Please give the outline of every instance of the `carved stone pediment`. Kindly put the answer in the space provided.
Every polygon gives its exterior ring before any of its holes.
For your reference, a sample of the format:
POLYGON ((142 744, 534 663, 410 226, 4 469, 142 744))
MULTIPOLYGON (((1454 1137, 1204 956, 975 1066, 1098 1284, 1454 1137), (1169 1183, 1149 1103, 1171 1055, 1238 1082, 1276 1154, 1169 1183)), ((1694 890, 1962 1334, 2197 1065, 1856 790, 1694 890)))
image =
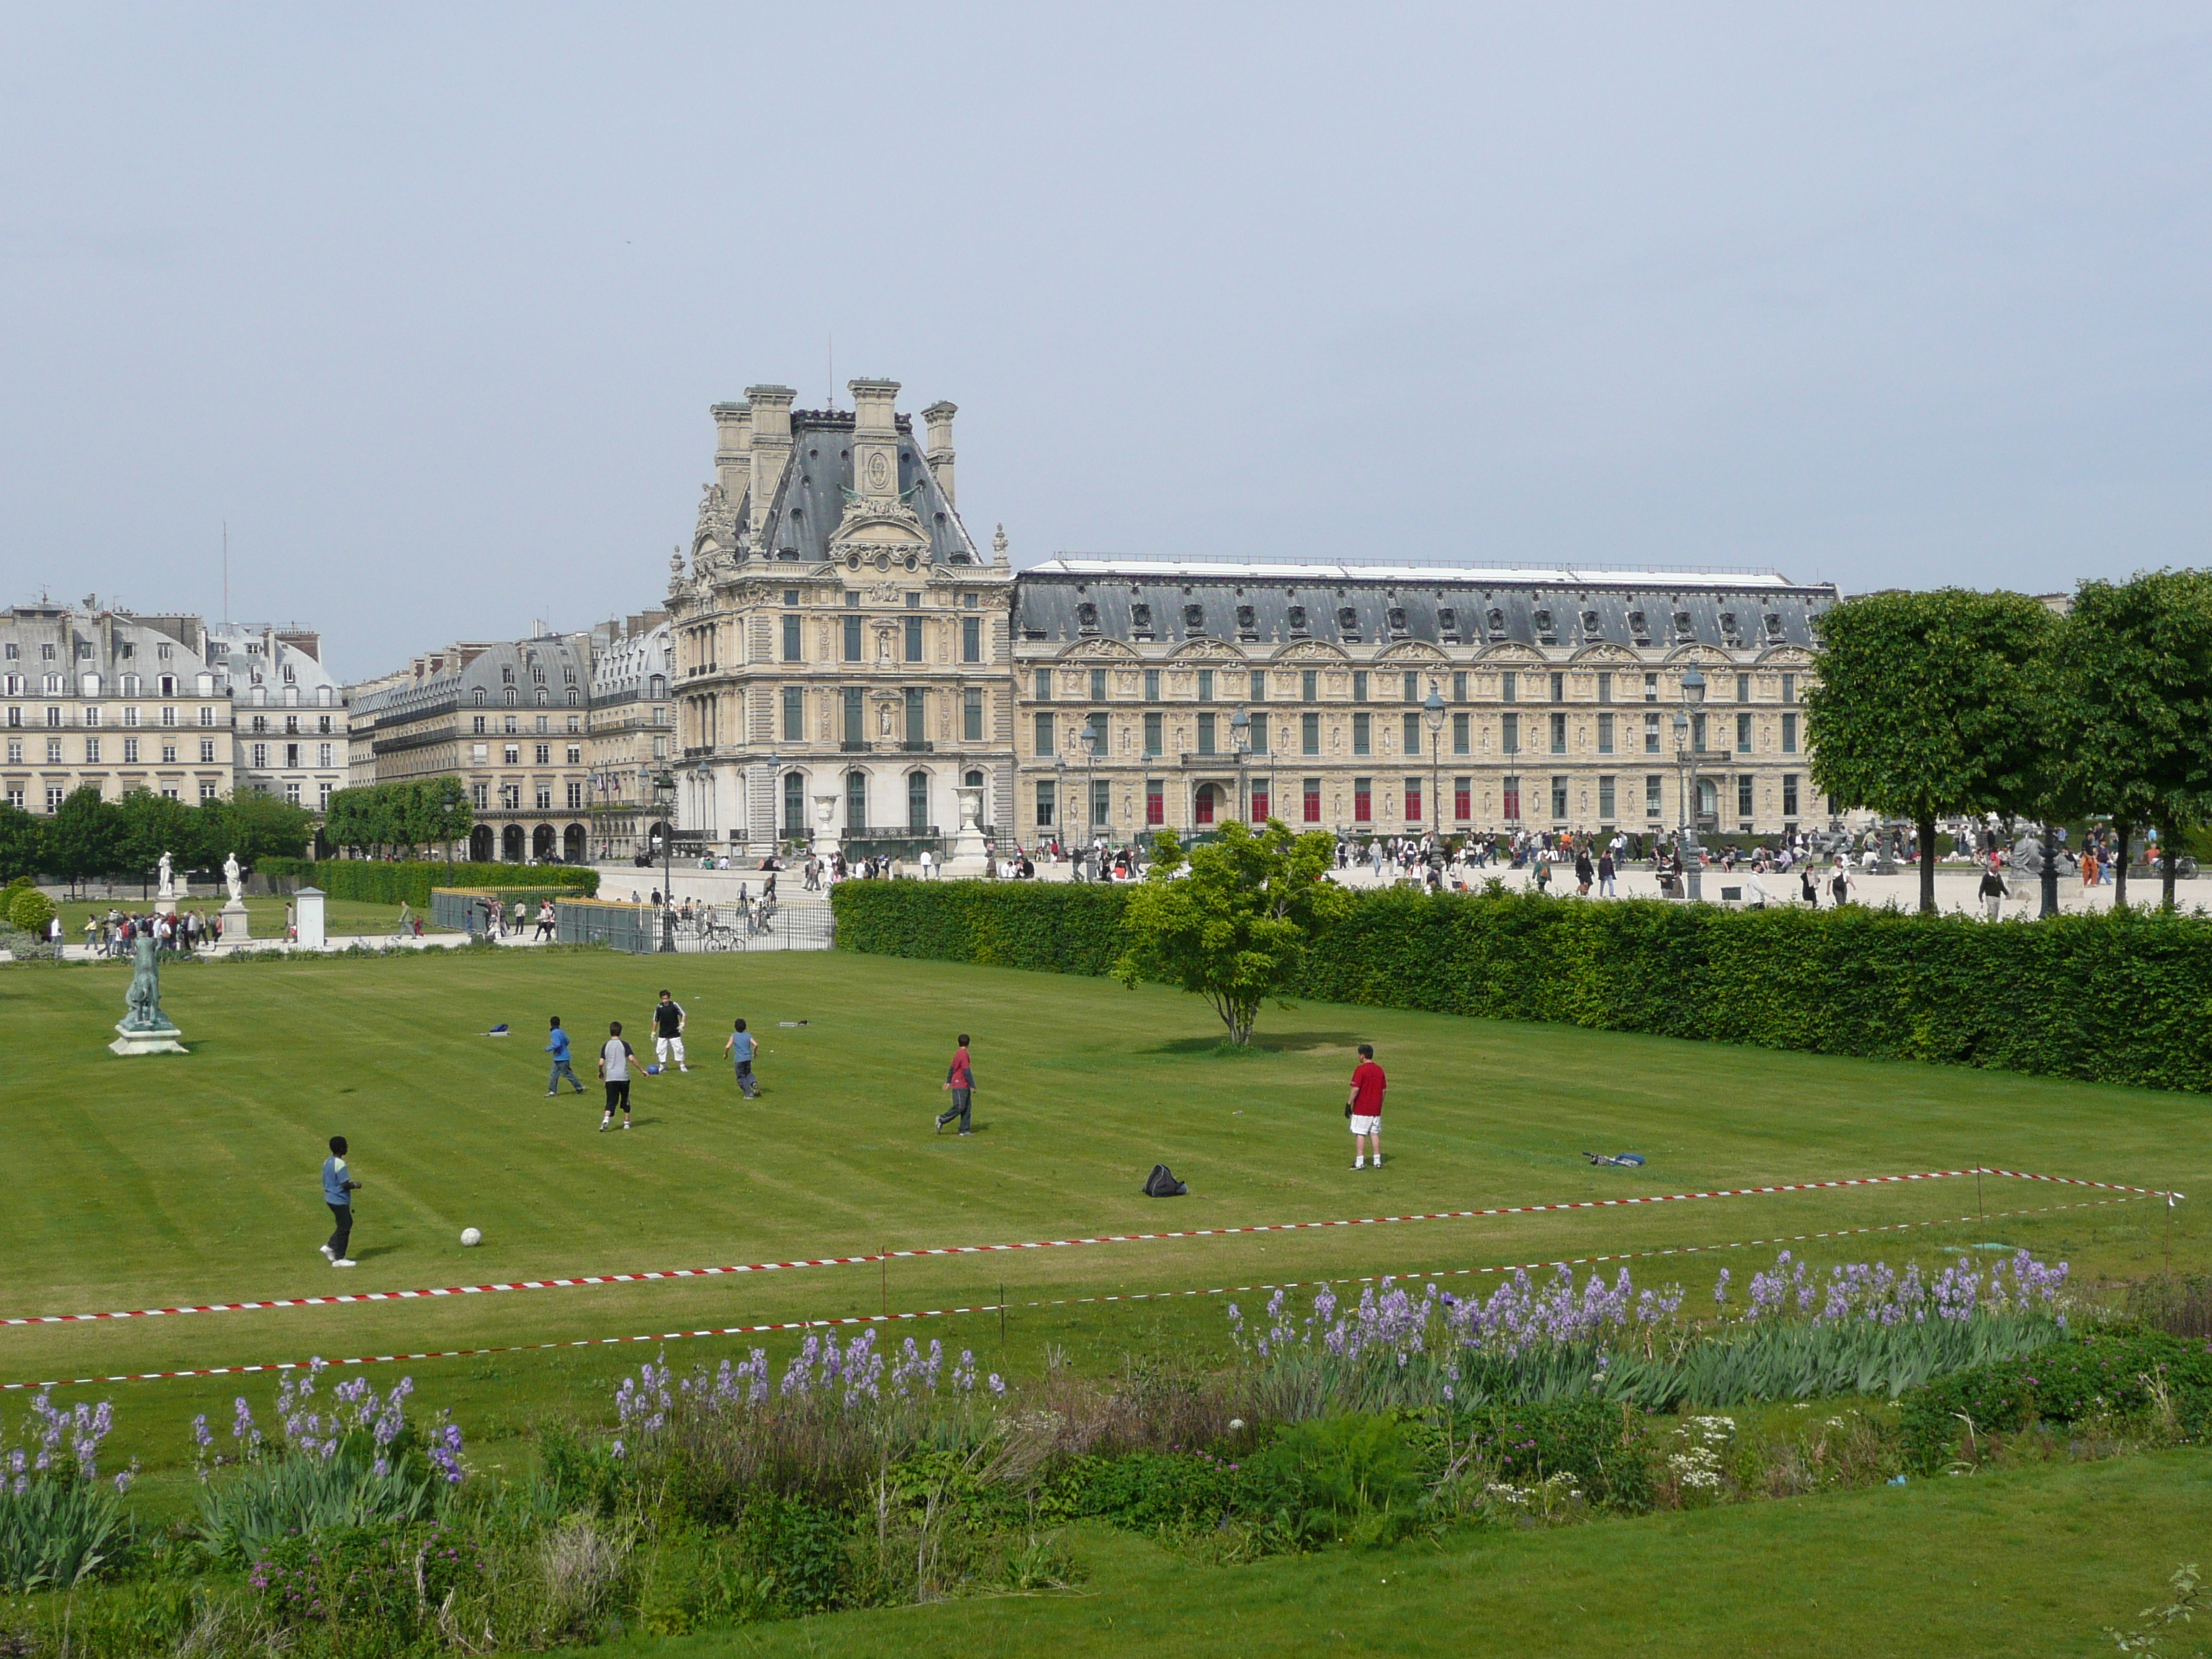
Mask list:
POLYGON ((1802 646, 1789 644, 1776 647, 1759 653, 1756 660, 1762 667, 1780 668, 1811 668, 1815 661, 1814 653, 1802 646))
POLYGON ((1326 641, 1304 641, 1291 643, 1279 649, 1272 659, 1277 662, 1313 660, 1337 663, 1349 660, 1349 654, 1340 647, 1326 641))
POLYGON ((1512 666, 1524 664, 1540 666, 1545 665, 1549 660, 1533 647, 1517 642, 1507 641, 1487 646, 1478 653, 1478 659, 1486 665, 1512 666))
POLYGON ((1188 660, 1206 659, 1242 661, 1246 659, 1244 653, 1226 641, 1206 638, 1186 641, 1170 653, 1170 659, 1188 660))
POLYGON ((1436 646, 1419 641, 1403 641, 1395 643, 1380 653, 1376 660, 1382 662, 1419 661, 1431 663, 1444 663, 1449 660, 1446 653, 1436 646))
POLYGON ((1127 644, 1117 639, 1102 637, 1091 639, 1079 639, 1060 653, 1064 659, 1081 656, 1123 661, 1141 660, 1141 653, 1127 644))
POLYGON ((1587 645, 1574 653, 1570 660, 1578 666, 1586 667, 1615 665, 1632 668, 1640 666, 1644 659, 1627 647, 1611 641, 1595 641, 1587 645))

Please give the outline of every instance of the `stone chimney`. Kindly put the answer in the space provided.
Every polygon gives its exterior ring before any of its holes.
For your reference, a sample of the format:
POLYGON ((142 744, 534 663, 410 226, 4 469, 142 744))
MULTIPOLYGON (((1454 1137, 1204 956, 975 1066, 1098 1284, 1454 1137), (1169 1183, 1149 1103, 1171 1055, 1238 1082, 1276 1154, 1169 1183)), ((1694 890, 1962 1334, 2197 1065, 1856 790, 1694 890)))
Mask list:
MULTIPOLYGON (((790 410, 796 396, 794 389, 783 386, 763 385, 747 387, 745 395, 751 417, 750 491, 751 507, 746 530, 757 538, 761 532, 768 508, 788 460, 792 443, 790 410)), ((773 549, 762 550, 773 557, 773 549)))
POLYGON ((751 412, 746 403, 720 403, 711 407, 717 430, 715 464, 716 481, 723 491, 732 510, 735 511, 744 498, 750 483, 750 448, 751 434, 751 412))
POLYGON ((949 502, 957 503, 955 487, 955 453, 952 437, 952 424, 957 406, 949 401, 939 400, 922 411, 927 431, 927 460, 933 477, 949 502))
POLYGON ((853 449, 854 490, 861 500, 890 505, 899 497, 899 443, 895 406, 900 383, 878 380, 855 380, 847 383, 854 403, 855 420, 853 449))

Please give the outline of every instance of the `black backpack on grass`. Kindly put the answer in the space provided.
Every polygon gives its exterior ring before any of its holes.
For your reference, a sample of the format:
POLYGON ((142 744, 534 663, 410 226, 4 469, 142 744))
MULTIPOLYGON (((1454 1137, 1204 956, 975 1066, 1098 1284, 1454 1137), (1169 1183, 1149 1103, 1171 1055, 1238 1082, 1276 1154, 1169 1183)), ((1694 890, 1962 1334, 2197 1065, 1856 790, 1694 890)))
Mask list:
POLYGON ((1188 1184, 1176 1179, 1164 1164, 1156 1164, 1144 1186, 1145 1194, 1155 1198, 1183 1195, 1188 1192, 1188 1184))

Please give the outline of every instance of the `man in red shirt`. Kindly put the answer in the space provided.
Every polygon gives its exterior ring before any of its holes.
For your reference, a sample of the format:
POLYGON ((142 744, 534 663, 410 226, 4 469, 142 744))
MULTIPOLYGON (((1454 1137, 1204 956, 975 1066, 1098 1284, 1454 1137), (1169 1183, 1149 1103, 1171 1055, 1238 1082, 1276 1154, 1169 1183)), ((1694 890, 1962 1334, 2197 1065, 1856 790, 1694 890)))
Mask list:
POLYGON ((1353 1170, 1364 1168, 1370 1145, 1374 1165, 1381 1168, 1383 1160, 1380 1147, 1381 1115, 1387 1082, 1383 1070, 1375 1062, 1373 1045, 1363 1043, 1358 1048, 1360 1059, 1352 1075, 1346 1104, 1350 1128, 1355 1139, 1355 1161, 1353 1170))
POLYGON ((957 1050, 942 1089, 951 1093, 952 1105, 936 1119, 935 1133, 957 1119, 960 1125, 958 1134, 965 1137, 971 1133, 970 1111, 973 1081, 969 1035, 963 1033, 958 1036, 957 1050))

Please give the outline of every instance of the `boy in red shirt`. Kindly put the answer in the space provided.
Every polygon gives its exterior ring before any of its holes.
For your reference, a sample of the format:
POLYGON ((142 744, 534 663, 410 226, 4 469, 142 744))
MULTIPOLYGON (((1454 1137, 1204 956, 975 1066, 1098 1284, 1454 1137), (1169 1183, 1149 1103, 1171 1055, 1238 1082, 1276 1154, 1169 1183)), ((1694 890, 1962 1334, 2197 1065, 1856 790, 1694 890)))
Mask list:
POLYGON ((1375 1062, 1373 1045, 1363 1043, 1358 1048, 1360 1060, 1352 1073, 1346 1106, 1351 1130, 1355 1139, 1355 1161, 1353 1170, 1364 1168, 1370 1143, 1374 1165, 1381 1168, 1383 1160, 1380 1147, 1381 1114, 1387 1082, 1383 1070, 1375 1062))
POLYGON ((965 1137, 971 1133, 970 1115, 973 1080, 969 1035, 963 1033, 958 1036, 957 1050, 942 1089, 950 1091, 952 1097, 952 1105, 936 1119, 935 1133, 957 1119, 960 1125, 958 1134, 965 1137))

